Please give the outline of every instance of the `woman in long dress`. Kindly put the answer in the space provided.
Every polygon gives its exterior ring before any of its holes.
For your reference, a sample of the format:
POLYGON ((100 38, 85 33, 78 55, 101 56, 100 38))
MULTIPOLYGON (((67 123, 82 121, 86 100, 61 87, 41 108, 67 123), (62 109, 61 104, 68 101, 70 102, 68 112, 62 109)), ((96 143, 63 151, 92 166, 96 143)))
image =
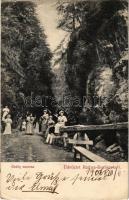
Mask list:
POLYGON ((26 134, 33 134, 33 126, 34 118, 31 113, 28 117, 27 115, 26 122, 27 120, 26 130, 26 134))
POLYGON ((11 116, 12 115, 7 115, 7 118, 3 119, 3 120, 5 124, 5 129, 3 133, 3 135, 11 134, 12 133, 11 128, 12 121, 11 116))
POLYGON ((55 126, 55 134, 59 135, 60 133, 60 127, 62 127, 66 125, 64 124, 68 121, 67 120, 66 116, 64 116, 64 111, 60 111, 59 114, 61 116, 58 117, 58 121, 55 126))
POLYGON ((35 134, 39 134, 39 123, 37 118, 35 116, 34 126, 35 124, 34 129, 35 134))
MULTIPOLYGON (((57 136, 61 134, 60 131, 60 127, 62 127, 66 125, 67 119, 65 115, 64 116, 64 111, 61 110, 59 113, 60 116, 58 117, 58 121, 55 126, 55 133, 53 133, 57 136)), ((68 135, 69 134, 65 133, 61 136, 63 136, 63 144, 65 149, 67 146, 67 142, 66 141, 68 137, 68 135)))
POLYGON ((45 135, 47 128, 47 124, 49 117, 48 112, 47 114, 47 110, 44 110, 44 112, 40 119, 41 121, 41 130, 43 134, 44 135, 45 135))

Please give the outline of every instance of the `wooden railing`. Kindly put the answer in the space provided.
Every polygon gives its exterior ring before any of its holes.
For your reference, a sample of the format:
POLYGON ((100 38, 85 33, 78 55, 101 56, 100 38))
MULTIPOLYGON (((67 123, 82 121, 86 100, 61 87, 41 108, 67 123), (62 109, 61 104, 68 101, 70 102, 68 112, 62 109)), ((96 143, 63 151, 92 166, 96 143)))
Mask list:
MULTIPOLYGON (((90 131, 91 135, 96 129, 96 131, 99 130, 103 131, 104 134, 108 132, 103 130, 117 130, 121 132, 121 130, 126 130, 126 131, 122 131, 122 135, 123 133, 123 132, 127 133, 128 126, 128 122, 123 122, 121 123, 108 124, 100 125, 83 125, 65 126, 60 128, 60 132, 65 133, 66 131, 69 135, 69 133, 74 133, 81 132, 90 131)), ((73 139, 69 139, 68 142, 70 144, 74 144, 74 160, 76 160, 76 155, 79 154, 80 154, 80 160, 83 161, 82 158, 83 157, 84 157, 91 161, 98 162, 109 162, 100 156, 91 151, 91 147, 90 150, 86 149, 87 147, 86 148, 82 147, 81 144, 84 144, 84 141, 87 146, 91 145, 91 146, 93 145, 93 141, 91 140, 83 141, 79 141, 78 143, 77 139, 75 142, 73 139), (79 145, 81 146, 75 146, 78 145, 79 145)), ((108 131, 109 134, 113 132, 112 131, 108 131)))
POLYGON ((128 129, 128 122, 122 122, 120 123, 109 124, 99 125, 79 125, 69 126, 65 126, 60 128, 60 132, 80 132, 90 130, 117 130, 128 129))

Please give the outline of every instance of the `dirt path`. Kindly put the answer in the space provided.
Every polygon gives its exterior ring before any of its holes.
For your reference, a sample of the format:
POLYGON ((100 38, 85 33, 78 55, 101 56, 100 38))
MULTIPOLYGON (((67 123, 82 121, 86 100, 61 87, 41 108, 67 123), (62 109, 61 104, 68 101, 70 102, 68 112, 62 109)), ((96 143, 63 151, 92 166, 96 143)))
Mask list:
POLYGON ((13 135, 2 135, 2 153, 1 157, 3 162, 32 162, 30 161, 39 162, 73 162, 73 153, 65 150, 61 147, 53 145, 44 144, 43 139, 41 136, 37 135, 24 135, 19 132, 15 133, 11 134, 13 135))
MULTIPOLYGON (((74 162, 73 157, 73 152, 69 152, 65 150, 64 150, 62 146, 50 145, 44 143, 43 138, 39 135, 26 135, 16 130, 17 131, 14 131, 12 135, 2 135, 1 139, 2 139, 1 145, 2 149, 1 154, 1 158, 2 162, 74 162)), ((107 160, 113 162, 123 162, 127 160, 121 158, 119 154, 117 152, 114 154, 108 154, 104 151, 100 150, 94 150, 94 152, 107 160)), ((89 162, 88 158, 83 160, 85 162, 89 162)))

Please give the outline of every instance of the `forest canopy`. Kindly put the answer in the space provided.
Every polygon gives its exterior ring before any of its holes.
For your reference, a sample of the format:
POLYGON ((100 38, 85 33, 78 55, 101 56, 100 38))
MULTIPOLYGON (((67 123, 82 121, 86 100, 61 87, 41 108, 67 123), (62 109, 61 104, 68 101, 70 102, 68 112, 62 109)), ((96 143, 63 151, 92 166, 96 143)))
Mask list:
POLYGON ((46 36, 44 32, 43 27, 41 28, 35 12, 35 4, 29 1, 21 1, 17 2, 5 2, 1 4, 2 10, 1 16, 2 30, 1 36, 2 42, 2 50, 1 54, 2 66, 2 105, 14 105, 16 108, 20 105, 24 106, 24 97, 31 95, 31 93, 38 95, 38 94, 43 95, 52 95, 51 88, 51 81, 52 73, 50 63, 52 55, 50 51, 49 47, 46 41, 46 36))

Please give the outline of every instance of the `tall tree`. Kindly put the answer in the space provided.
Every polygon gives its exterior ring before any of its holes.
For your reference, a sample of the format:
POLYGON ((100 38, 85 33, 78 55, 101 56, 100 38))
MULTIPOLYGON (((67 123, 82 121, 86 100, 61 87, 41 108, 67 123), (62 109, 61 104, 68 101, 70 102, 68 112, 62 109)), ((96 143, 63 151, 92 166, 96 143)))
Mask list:
POLYGON ((8 101, 7 103, 9 104, 9 101, 13 101, 14 104, 18 104, 19 98, 22 93, 27 96, 33 93, 36 95, 40 94, 43 95, 51 95, 51 80, 52 74, 50 65, 50 61, 52 56, 47 43, 43 28, 41 28, 35 12, 35 4, 31 2, 27 1, 20 1, 18 2, 8 2, 2 3, 2 54, 1 58, 2 60, 2 73, 7 73, 8 76, 2 76, 2 80, 3 88, 2 92, 3 100, 3 104, 5 99, 8 101), (8 90, 10 90, 14 97, 13 99, 8 90), (7 82, 7 77, 9 77, 7 82))

